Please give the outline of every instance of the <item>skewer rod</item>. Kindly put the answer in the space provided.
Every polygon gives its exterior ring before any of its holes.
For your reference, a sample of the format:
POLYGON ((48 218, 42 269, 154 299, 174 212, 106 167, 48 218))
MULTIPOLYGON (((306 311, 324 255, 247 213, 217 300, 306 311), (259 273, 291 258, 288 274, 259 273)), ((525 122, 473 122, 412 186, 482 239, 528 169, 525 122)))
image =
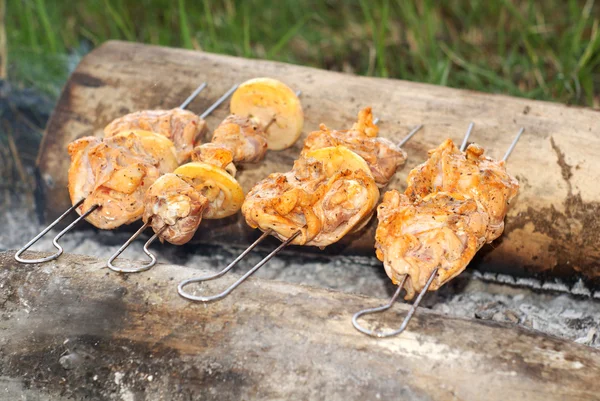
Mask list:
POLYGON ((357 313, 353 316, 352 321, 353 325, 356 329, 364 334, 374 337, 381 338, 395 336, 401 333, 405 330, 416 311, 422 299, 428 290, 438 271, 436 267, 432 272, 426 284, 417 297, 417 298, 411 306, 399 329, 389 332, 375 331, 366 329, 358 323, 358 318, 366 314, 382 312, 391 308, 398 297, 406 282, 407 276, 405 276, 401 283, 389 302, 385 305, 378 307, 364 310, 357 313))
POLYGON ((471 134, 474 127, 474 123, 472 121, 469 125, 467 132, 465 136, 461 145, 460 150, 462 152, 464 152, 467 146, 468 142, 468 140, 471 134))
POLYGON ((195 98, 202 90, 206 88, 207 84, 208 83, 204 82, 193 92, 179 107, 181 109, 185 109, 195 98))
POLYGON ((523 126, 519 131, 517 135, 511 144, 509 148, 503 158, 502 161, 506 161, 514 149, 516 145, 524 131, 525 130, 523 126))
POLYGON ((407 136, 398 144, 398 147, 403 147, 419 130, 424 126, 421 124, 411 130, 407 136))
MULTIPOLYGON (((112 270, 116 272, 130 272, 131 269, 127 269, 118 267, 112 264, 122 253, 127 248, 128 248, 133 241, 138 238, 141 234, 149 225, 148 223, 144 223, 116 252, 111 256, 107 262, 107 267, 112 270)), ((150 256, 152 265, 150 267, 154 266, 155 260, 151 254, 150 256), (152 263, 152 259, 154 259, 154 263, 152 263)))
POLYGON ((83 204, 85 197, 77 202, 63 213, 63 214, 32 239, 15 254, 15 260, 21 263, 30 264, 41 263, 56 259, 63 253, 59 251, 59 252, 47 257, 36 259, 24 259, 20 256, 59 223, 66 218, 66 216, 83 204))
POLYGON ((203 113, 200 116, 200 118, 204 119, 209 115, 227 99, 238 88, 238 84, 235 84, 203 113))
POLYGON ((195 296, 184 291, 184 287, 189 284, 206 281, 218 278, 222 276, 226 273, 236 264, 248 254, 251 250, 268 236, 272 233, 270 230, 265 233, 230 264, 226 268, 215 274, 194 279, 189 279, 181 282, 178 286, 178 291, 179 295, 189 300, 203 302, 205 303, 219 300, 227 296, 242 283, 282 250, 290 244, 301 232, 299 231, 295 232, 292 236, 282 243, 274 250, 259 262, 251 269, 224 291, 218 294, 211 296, 195 296))

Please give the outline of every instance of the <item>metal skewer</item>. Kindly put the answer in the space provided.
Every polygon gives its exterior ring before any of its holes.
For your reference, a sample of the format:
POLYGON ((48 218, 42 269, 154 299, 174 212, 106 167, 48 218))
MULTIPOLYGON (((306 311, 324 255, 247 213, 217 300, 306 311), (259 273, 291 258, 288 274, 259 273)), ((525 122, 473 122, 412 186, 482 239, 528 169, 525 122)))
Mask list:
POLYGON ((256 241, 247 248, 231 263, 223 269, 215 274, 204 276, 198 278, 185 280, 180 283, 177 288, 179 295, 189 300, 207 303, 219 300, 227 296, 236 288, 282 250, 290 244, 301 232, 297 231, 291 236, 283 242, 274 250, 266 256, 235 282, 222 292, 218 294, 210 296, 196 296, 189 293, 185 292, 184 287, 190 284, 203 282, 219 278, 225 274, 230 270, 261 242, 273 233, 270 229, 261 235, 256 241))
MULTIPOLYGON (((148 270, 156 264, 157 258, 148 248, 160 235, 168 226, 164 226, 161 230, 148 239, 143 248, 144 253, 150 258, 150 262, 144 265, 138 267, 132 268, 121 267, 115 266, 113 262, 128 248, 131 243, 135 240, 149 227, 150 223, 147 222, 130 237, 107 261, 107 267, 115 272, 124 273, 136 273, 148 270)), ((212 104, 205 112, 200 115, 200 118, 204 119, 227 99, 238 88, 238 84, 235 84, 223 95, 212 104)), ((182 104, 184 105, 189 104, 189 98, 182 104)))
POLYGON ((517 135, 514 139, 509 148, 502 159, 502 161, 506 161, 514 149, 516 145, 524 131, 525 130, 523 126, 519 131, 517 135))
POLYGON ((234 84, 231 88, 211 105, 208 109, 203 112, 200 116, 201 119, 205 119, 209 115, 227 99, 236 91, 239 85, 238 84, 234 84))
POLYGON ((139 237, 139 235, 149 227, 150 223, 144 223, 142 227, 135 232, 109 259, 107 262, 107 267, 115 272, 124 273, 136 273, 145 271, 153 267, 157 261, 156 257, 153 253, 149 251, 149 247, 168 226, 165 226, 146 241, 143 247, 144 253, 150 258, 150 262, 144 265, 134 268, 119 267, 114 265, 113 263, 131 243, 139 237))
MULTIPOLYGON (((406 328, 414 315, 421 301, 431 285, 437 274, 439 267, 436 267, 430 275, 425 285, 416 298, 398 329, 385 332, 381 331, 367 329, 361 325, 358 321, 360 317, 365 315, 383 312, 389 309, 393 306, 400 294, 406 282, 408 276, 404 275, 403 279, 398 285, 397 289, 388 303, 383 306, 362 310, 354 314, 352 318, 352 323, 355 329, 362 333, 373 337, 380 338, 395 336, 402 333, 406 328)), ((524 131, 524 128, 521 128, 506 153, 502 161, 505 161, 514 149, 516 144, 524 131)), ((471 123, 461 147, 461 151, 471 133, 473 127, 473 123, 471 123)))
POLYGON ((58 240, 80 221, 87 217, 90 214, 100 206, 94 205, 87 211, 70 224, 52 239, 53 245, 58 251, 54 254, 50 256, 37 259, 25 259, 20 256, 42 237, 70 214, 74 210, 80 206, 85 201, 85 197, 68 209, 63 214, 26 244, 26 245, 17 251, 14 258, 19 262, 29 264, 42 263, 53 260, 59 257, 64 251, 62 247, 58 242, 58 240))
MULTIPOLYGON (((184 287, 190 284, 203 282, 216 279, 224 275, 228 272, 236 265, 251 251, 259 244, 272 234, 274 230, 267 230, 253 243, 247 248, 232 262, 220 271, 214 274, 192 279, 188 279, 180 282, 177 289, 180 296, 189 300, 207 303, 219 300, 227 296, 242 283, 276 255, 293 242, 296 237, 301 234, 301 230, 294 233, 264 258, 255 265, 246 273, 231 285, 223 291, 215 295, 205 296, 197 296, 185 291, 184 287)), ((409 139, 423 126, 421 125, 412 130, 407 137, 409 139)), ((403 144, 407 142, 406 138, 401 143, 403 144)))
POLYGON ((468 140, 471 134, 474 127, 474 123, 472 122, 471 122, 468 127, 467 133, 466 134, 461 145, 460 150, 462 152, 464 152, 467 146, 468 142, 468 140))
MULTIPOLYGON (((42 263, 57 259, 64 251, 58 240, 73 228, 78 223, 94 211, 102 207, 100 205, 94 205, 84 213, 76 218, 73 222, 53 238, 52 244, 57 250, 57 252, 47 257, 36 259, 25 259, 20 256, 52 229, 69 215, 73 211, 83 204, 86 198, 77 201, 77 202, 31 240, 24 246, 15 253, 15 260, 21 263, 29 264, 42 263)), ((207 83, 204 82, 178 107, 184 110, 205 87, 206 89, 207 83)))
POLYGON ((419 130, 424 126, 421 124, 412 129, 409 133, 403 140, 398 143, 398 147, 403 147, 419 130))
MULTIPOLYGON (((113 262, 117 259, 134 240, 138 238, 145 229, 149 227, 150 223, 146 223, 135 233, 111 256, 107 262, 107 267, 116 272, 125 273, 137 273, 149 270, 151 268, 156 264, 157 260, 156 256, 147 248, 154 242, 167 227, 168 226, 163 227, 160 231, 154 234, 145 244, 143 248, 144 253, 150 258, 150 262, 144 265, 134 268, 127 268, 115 266, 113 262)), ((230 89, 201 115, 203 119, 209 115, 220 104, 233 94, 238 87, 238 83, 230 89)), ((266 132, 272 124, 277 120, 273 117, 264 128, 266 132)), ((302 93, 299 89, 295 94, 299 97, 302 93)), ((234 266, 233 263, 230 268, 234 266)))
POLYGON ((195 90, 192 93, 179 107, 181 109, 186 109, 188 105, 192 102, 203 89, 206 88, 207 84, 208 83, 204 82, 195 90))
POLYGON ((419 294, 408 312, 399 329, 388 332, 374 331, 363 328, 358 322, 358 318, 363 315, 382 312, 391 308, 400 294, 403 288, 408 276, 405 274, 396 291, 389 302, 385 305, 379 307, 363 310, 355 314, 352 319, 352 323, 356 329, 365 334, 379 338, 383 338, 398 335, 404 331, 415 313, 422 299, 429 288, 437 273, 438 268, 435 268, 426 283, 423 289, 419 294))

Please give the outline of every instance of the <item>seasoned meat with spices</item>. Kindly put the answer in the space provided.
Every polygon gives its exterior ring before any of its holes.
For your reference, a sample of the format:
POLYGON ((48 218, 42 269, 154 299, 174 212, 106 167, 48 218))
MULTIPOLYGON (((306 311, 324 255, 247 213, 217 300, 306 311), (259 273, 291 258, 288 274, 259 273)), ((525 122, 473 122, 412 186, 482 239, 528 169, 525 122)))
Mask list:
POLYGON ((414 202, 405 195, 395 190, 386 192, 382 203, 376 208, 379 222, 376 233, 376 255, 383 262, 386 272, 395 284, 399 283, 405 275, 409 275, 405 284, 406 299, 410 299, 424 287, 433 270, 440 268, 429 290, 435 290, 462 272, 476 253, 486 241, 485 235, 489 221, 487 214, 480 212, 476 202, 459 194, 443 192, 432 193, 414 202))
POLYGON ((469 145, 464 153, 459 150, 449 138, 437 148, 430 151, 428 160, 415 168, 409 173, 406 194, 411 200, 415 201, 431 193, 441 191, 461 194, 476 201, 482 212, 487 213, 489 217, 489 224, 485 239, 490 242, 500 236, 504 228, 504 220, 511 200, 517 195, 519 186, 518 181, 507 172, 504 161, 498 161, 483 155, 485 149, 475 144, 469 145))
POLYGON ((178 108, 168 110, 147 110, 131 113, 114 120, 105 127, 104 132, 106 137, 110 137, 128 130, 144 130, 157 133, 172 141, 175 146, 177 153, 177 158, 179 165, 189 160, 191 152, 200 140, 206 129, 206 122, 195 114, 189 111, 178 108))
POLYGON ((491 242, 503 233, 504 221, 510 201, 517 195, 519 182, 506 171, 505 161, 499 161, 483 156, 484 150, 473 143, 462 153, 449 138, 437 148, 429 152, 429 159, 412 170, 408 177, 408 186, 404 195, 396 191, 388 191, 378 209, 379 222, 376 237, 376 254, 383 262, 388 275, 395 284, 408 275, 405 285, 407 300, 423 289, 428 279, 435 269, 439 268, 430 288, 435 290, 462 272, 483 244, 491 242))
POLYGON ((222 121, 220 125, 215 130, 211 142, 220 144, 232 151, 234 163, 255 163, 261 161, 264 157, 267 150, 267 143, 264 128, 255 123, 249 118, 232 114, 222 121))
POLYGON ((155 232, 160 233, 159 238, 172 244, 179 245, 187 243, 194 235, 201 222, 204 211, 208 205, 209 201, 201 192, 194 187, 191 179, 171 173, 162 176, 153 183, 146 193, 144 201, 145 206, 143 218, 144 223, 149 223, 155 232))
POLYGON ((320 124, 320 130, 309 133, 302 151, 303 154, 316 149, 334 146, 344 146, 356 153, 366 161, 379 188, 386 186, 398 168, 406 162, 406 153, 395 144, 386 138, 377 137, 379 128, 373 122, 372 108, 367 107, 359 112, 358 121, 350 130, 340 131, 327 128, 324 124, 320 124))
POLYGON ((173 171, 177 166, 175 149, 172 143, 164 137, 151 132, 135 130, 126 132, 101 140, 91 137, 82 138, 69 144, 68 149, 71 159, 69 174, 69 191, 73 205, 84 197, 84 202, 77 210, 81 215, 95 205, 101 206, 85 219, 100 229, 112 229, 124 224, 132 223, 141 217, 144 209, 143 198, 146 191, 155 180, 163 174, 173 171))
POLYGON ((242 206, 242 212, 248 224, 252 227, 271 232, 282 241, 290 237, 299 230, 301 234, 291 243, 298 245, 310 245, 322 247, 335 243, 348 233, 364 222, 372 213, 379 198, 379 191, 367 165, 358 155, 341 146, 333 148, 327 148, 300 157, 289 172, 272 174, 257 184, 248 194, 242 206))

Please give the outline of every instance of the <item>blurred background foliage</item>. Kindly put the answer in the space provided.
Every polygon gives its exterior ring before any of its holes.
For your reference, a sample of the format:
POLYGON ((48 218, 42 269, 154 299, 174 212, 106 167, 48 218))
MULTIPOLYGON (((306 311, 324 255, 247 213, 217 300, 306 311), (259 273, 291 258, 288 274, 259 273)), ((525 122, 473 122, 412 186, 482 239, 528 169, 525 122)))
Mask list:
POLYGON ((11 81, 26 87, 34 87, 55 98, 70 72, 87 52, 109 39, 120 39, 169 46, 182 47, 246 57, 269 59, 359 74, 395 78, 600 108, 600 34, 599 29, 600 7, 591 0, 443 0, 355 0, 351 1, 281 0, 194 0, 0 0, 6 7, 4 20, 7 42, 1 52, 11 81))

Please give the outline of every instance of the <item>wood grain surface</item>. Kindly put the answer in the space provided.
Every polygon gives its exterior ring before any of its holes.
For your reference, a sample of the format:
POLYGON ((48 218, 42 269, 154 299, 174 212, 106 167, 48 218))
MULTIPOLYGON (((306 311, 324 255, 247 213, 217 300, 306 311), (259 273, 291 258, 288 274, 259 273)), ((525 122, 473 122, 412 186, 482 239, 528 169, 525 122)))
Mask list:
MULTIPOLYGON (((65 399, 124 400, 279 400, 283 399, 324 400, 355 400, 398 399, 439 401, 462 400, 590 401, 600 399, 600 351, 514 326, 449 318, 422 309, 402 336, 386 339, 373 339, 355 331, 349 319, 359 309, 380 304, 380 300, 320 289, 252 278, 225 300, 208 305, 188 303, 176 294, 176 282, 207 271, 162 264, 143 274, 124 276, 105 270, 105 262, 91 257, 66 254, 58 261, 40 265, 20 265, 14 261, 12 251, 0 255, 0 399, 61 400, 65 399)), ((385 326, 397 326, 408 307, 399 303, 393 310, 378 317, 385 326)), ((211 284, 199 290, 214 292, 217 284, 211 284)))
MULTIPOLYGON (((381 135, 399 142, 416 124, 424 124, 426 128, 407 144, 408 162, 390 183, 389 188, 403 190, 408 171, 426 158, 427 150, 436 147, 445 137, 460 142, 470 121, 476 124, 471 139, 486 148, 488 155, 501 158, 520 126, 527 130, 509 161, 509 171, 520 180, 521 190, 506 219, 506 231, 502 238, 481 251, 477 263, 502 271, 539 272, 570 276, 579 272, 589 278, 600 277, 600 186, 596 182, 600 176, 600 113, 590 109, 448 88, 397 80, 362 77, 292 65, 122 42, 108 42, 85 57, 67 82, 45 134, 39 160, 39 166, 47 219, 51 220, 70 205, 66 188, 69 159, 66 150, 67 143, 84 135, 101 135, 103 127, 114 118, 139 109, 176 107, 203 80, 210 85, 191 105, 190 109, 200 113, 234 83, 259 76, 267 76, 280 79, 296 90, 301 90, 306 120, 304 137, 320 123, 339 129, 350 128, 360 107, 370 105, 380 119, 381 135)), ((238 217, 206 223, 196 236, 195 241, 247 244, 258 236, 238 217)), ((265 163, 240 169, 239 180, 246 192, 268 173, 289 170, 301 147, 301 140, 292 148, 282 152, 268 152, 265 163)), ((365 230, 332 247, 330 252, 354 255, 373 255, 375 220, 365 230)), ((209 127, 213 128, 228 114, 228 107, 221 107, 208 118, 209 127)), ((300 252, 321 252, 317 249, 306 248, 300 252)))

